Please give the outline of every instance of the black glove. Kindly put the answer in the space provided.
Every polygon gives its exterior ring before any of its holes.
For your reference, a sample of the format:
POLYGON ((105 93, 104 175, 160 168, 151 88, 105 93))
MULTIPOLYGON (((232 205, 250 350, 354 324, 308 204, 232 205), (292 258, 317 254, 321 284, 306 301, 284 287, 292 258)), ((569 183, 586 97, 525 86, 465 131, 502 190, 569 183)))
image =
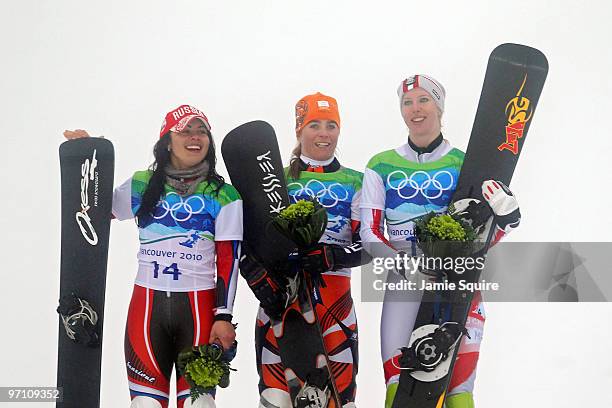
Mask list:
POLYGON ((322 244, 320 243, 313 247, 299 252, 299 265, 302 270, 313 275, 319 275, 322 273, 327 272, 333 269, 335 265, 334 254, 331 246, 327 244, 322 244))
POLYGON ((333 270, 335 263, 335 259, 331 245, 319 243, 315 246, 308 249, 299 251, 298 264, 301 270, 310 275, 312 283, 314 287, 326 287, 325 281, 321 278, 321 274, 328 271, 333 270))
POLYGON ((240 273, 246 279, 247 283, 259 301, 262 307, 268 316, 274 318, 279 319, 286 308, 288 296, 285 290, 285 283, 276 277, 272 276, 265 267, 249 254, 246 253, 242 255, 240 262, 240 273))

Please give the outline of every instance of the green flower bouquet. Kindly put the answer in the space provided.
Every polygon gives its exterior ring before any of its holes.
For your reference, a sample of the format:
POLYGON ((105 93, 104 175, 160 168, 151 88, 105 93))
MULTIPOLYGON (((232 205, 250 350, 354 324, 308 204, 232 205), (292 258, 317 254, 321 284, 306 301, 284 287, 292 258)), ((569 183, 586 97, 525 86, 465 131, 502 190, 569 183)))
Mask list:
POLYGON ((477 242, 478 234, 470 224, 455 213, 452 205, 449 209, 448 214, 438 214, 431 212, 415 221, 415 233, 419 247, 421 248, 426 256, 433 257, 457 257, 470 255, 476 252, 484 244, 477 242))
POLYGON ((202 395, 210 392, 214 390, 216 386, 223 388, 229 387, 229 377, 230 371, 234 371, 224 356, 223 348, 216 344, 207 344, 188 348, 179 353, 177 364, 179 372, 185 379, 190 386, 190 395, 193 402, 202 395))
POLYGON ((281 211, 281 214, 272 219, 272 225, 282 234, 295 243, 299 249, 306 249, 311 247, 318 243, 323 234, 326 229, 328 219, 326 210, 315 200, 311 201, 307 200, 300 200, 281 211))

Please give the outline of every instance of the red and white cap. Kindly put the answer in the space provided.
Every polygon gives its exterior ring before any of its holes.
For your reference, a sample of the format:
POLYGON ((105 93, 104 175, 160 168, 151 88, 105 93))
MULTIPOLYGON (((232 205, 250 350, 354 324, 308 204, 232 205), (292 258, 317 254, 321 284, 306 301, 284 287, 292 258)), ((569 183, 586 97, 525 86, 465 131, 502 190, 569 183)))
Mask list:
POLYGON ((405 93, 412 89, 419 87, 423 89, 431 95, 439 109, 443 112, 444 111, 445 89, 439 82, 432 77, 420 74, 416 74, 409 77, 401 82, 397 90, 398 95, 400 99, 400 104, 404 93, 405 93))
POLYGON ((188 105, 182 105, 177 108, 167 113, 163 123, 162 124, 160 132, 160 138, 170 131, 177 132, 181 132, 193 118, 197 118, 201 120, 209 132, 211 131, 211 127, 205 114, 195 107, 188 105))

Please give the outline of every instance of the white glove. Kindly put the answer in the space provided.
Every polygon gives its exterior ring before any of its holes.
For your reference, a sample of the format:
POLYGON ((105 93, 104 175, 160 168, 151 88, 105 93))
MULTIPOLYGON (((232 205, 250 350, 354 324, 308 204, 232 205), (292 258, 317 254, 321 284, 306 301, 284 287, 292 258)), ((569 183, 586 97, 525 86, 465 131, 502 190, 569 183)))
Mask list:
POLYGON ((506 185, 499 181, 487 180, 482 183, 482 193, 485 200, 490 207, 495 217, 495 222, 499 228, 507 234, 509 232, 520 224, 521 216, 518 203, 515 197, 506 185))

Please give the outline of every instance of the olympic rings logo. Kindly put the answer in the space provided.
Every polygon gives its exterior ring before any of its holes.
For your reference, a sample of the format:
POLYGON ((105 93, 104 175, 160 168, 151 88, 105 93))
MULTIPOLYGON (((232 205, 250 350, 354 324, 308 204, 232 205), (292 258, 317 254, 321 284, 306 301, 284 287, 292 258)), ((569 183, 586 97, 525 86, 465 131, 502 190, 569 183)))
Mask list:
POLYGON ((334 183, 327 186, 319 180, 310 180, 304 185, 298 182, 292 182, 287 186, 291 196, 295 202, 301 197, 299 196, 307 195, 312 198, 316 198, 321 205, 326 208, 330 208, 336 206, 339 202, 348 200, 349 196, 349 193, 343 185, 339 183, 334 183), (322 200, 325 198, 332 200, 332 204, 327 204, 322 200), (299 187, 298 189, 292 192, 290 187, 295 185, 299 187))
POLYGON ((158 212, 160 206, 163 211, 161 215, 154 214, 152 218, 161 219, 170 214, 175 221, 180 222, 189 220, 193 215, 202 213, 205 207, 205 201, 200 195, 193 195, 185 200, 178 194, 174 192, 170 192, 166 196, 164 200, 160 200, 158 204, 158 212), (172 196, 178 197, 173 200, 172 196))
POLYGON ((438 171, 432 176, 427 172, 420 170, 412 173, 409 178, 403 170, 396 170, 387 175, 387 183, 391 189, 397 191, 398 196, 404 199, 411 199, 415 197, 420 193, 424 197, 430 200, 440 198, 444 192, 449 190, 453 187, 454 181, 454 177, 449 171, 445 170, 438 171), (393 181, 392 177, 396 174, 402 175, 402 179, 393 181), (402 192, 402 190, 407 190, 407 194, 402 192), (443 179, 448 178, 447 182, 443 179))

